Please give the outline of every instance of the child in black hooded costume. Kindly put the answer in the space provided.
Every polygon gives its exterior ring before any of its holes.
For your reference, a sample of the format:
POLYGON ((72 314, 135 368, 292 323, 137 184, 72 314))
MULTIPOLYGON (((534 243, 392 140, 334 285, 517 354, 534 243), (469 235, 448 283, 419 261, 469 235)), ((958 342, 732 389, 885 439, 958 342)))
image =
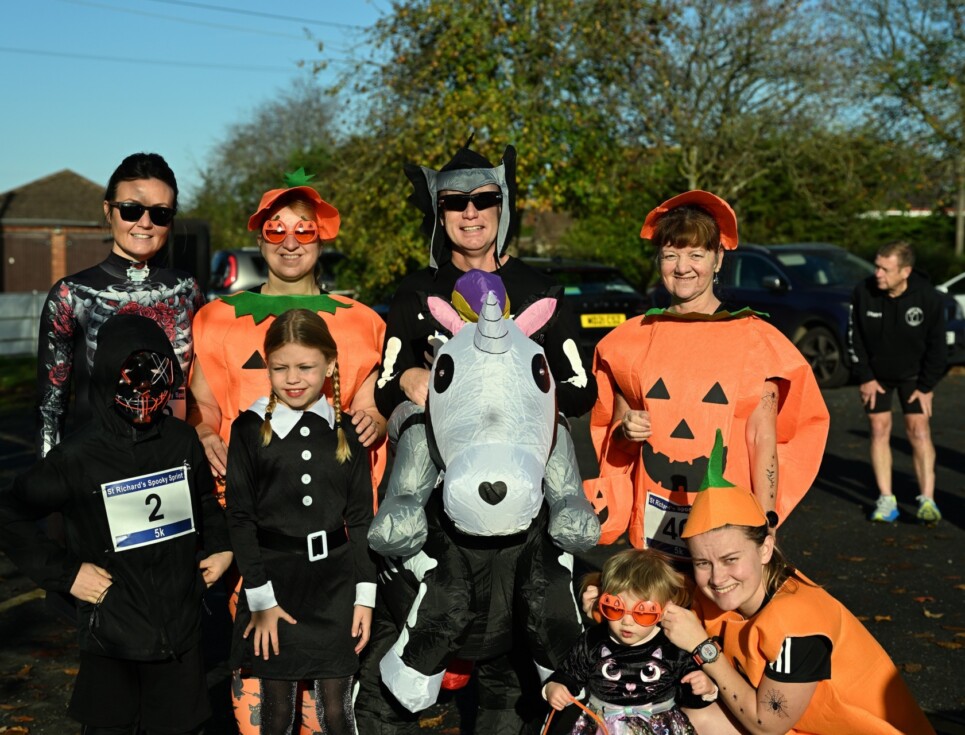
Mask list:
POLYGON ((45 590, 71 594, 77 601, 80 664, 69 713, 83 724, 82 735, 132 735, 138 727, 148 733, 190 733, 210 716, 200 639, 202 594, 224 571, 232 560, 224 518, 213 492, 212 479, 194 429, 164 412, 168 399, 184 378, 169 340, 156 322, 138 315, 116 315, 103 324, 93 363, 89 397, 94 416, 88 427, 65 440, 0 495, 0 545, 15 564, 45 590), (43 535, 35 521, 55 511, 64 513, 66 549, 43 535), (196 561, 202 541, 205 559, 196 561))

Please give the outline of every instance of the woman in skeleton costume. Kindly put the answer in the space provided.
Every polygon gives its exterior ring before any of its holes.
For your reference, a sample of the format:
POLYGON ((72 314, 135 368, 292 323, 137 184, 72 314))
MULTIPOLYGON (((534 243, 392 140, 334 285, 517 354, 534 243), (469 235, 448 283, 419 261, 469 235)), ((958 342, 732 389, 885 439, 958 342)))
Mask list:
MULTIPOLYGON (((102 263, 62 279, 52 286, 41 313, 38 360, 39 453, 42 457, 63 438, 72 381, 76 398, 72 421, 79 423, 90 418, 87 389, 101 325, 116 313, 142 314, 160 325, 171 342, 183 373, 187 374, 193 354, 191 324, 194 313, 205 303, 196 280, 188 273, 155 266, 149 262, 167 242, 177 210, 178 186, 173 172, 161 156, 154 153, 135 153, 124 159, 111 176, 104 195, 103 210, 112 238, 111 252, 102 263)), ((183 387, 170 399, 168 411, 182 419, 185 415, 183 387)))

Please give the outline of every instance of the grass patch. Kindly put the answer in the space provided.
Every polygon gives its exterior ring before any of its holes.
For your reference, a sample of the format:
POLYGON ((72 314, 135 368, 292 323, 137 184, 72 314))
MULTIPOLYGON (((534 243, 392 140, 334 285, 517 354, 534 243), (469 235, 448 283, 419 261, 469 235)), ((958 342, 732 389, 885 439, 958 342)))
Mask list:
POLYGON ((36 382, 36 356, 19 356, 15 357, 0 357, 0 402, 5 408, 14 405, 27 405, 33 402, 35 398, 36 382))

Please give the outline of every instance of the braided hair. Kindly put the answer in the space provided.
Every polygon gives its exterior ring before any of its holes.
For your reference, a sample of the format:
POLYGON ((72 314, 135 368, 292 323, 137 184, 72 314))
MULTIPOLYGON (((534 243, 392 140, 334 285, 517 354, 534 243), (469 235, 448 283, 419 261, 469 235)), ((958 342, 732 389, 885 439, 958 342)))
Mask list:
MULTIPOLYGON (((325 321, 314 312, 307 309, 293 309, 283 313, 272 324, 267 331, 264 344, 266 361, 270 359, 272 353, 287 344, 295 344, 319 350, 328 362, 333 364, 332 380, 333 402, 337 435, 336 459, 341 464, 349 460, 352 455, 341 421, 342 416, 340 382, 336 344, 325 321)), ((260 434, 263 446, 268 446, 272 437, 271 417, 278 400, 277 394, 271 392, 260 434)), ((326 400, 324 396, 320 396, 318 400, 326 400)))

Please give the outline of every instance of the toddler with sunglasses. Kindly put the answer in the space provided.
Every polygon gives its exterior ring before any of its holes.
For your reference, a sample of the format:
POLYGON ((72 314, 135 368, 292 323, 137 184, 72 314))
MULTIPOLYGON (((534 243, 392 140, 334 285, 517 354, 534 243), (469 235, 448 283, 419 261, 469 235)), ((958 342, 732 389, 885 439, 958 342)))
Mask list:
MULTIPOLYGON (((549 678, 542 693, 553 709, 561 710, 573 701, 585 687, 589 694, 589 709, 601 717, 611 735, 695 735, 695 730, 681 707, 702 708, 717 698, 717 688, 708 676, 702 672, 691 654, 672 645, 658 624, 668 603, 685 604, 688 596, 683 578, 662 555, 652 550, 628 549, 609 558, 603 566, 600 584, 601 593, 592 616, 599 624, 588 628, 578 640, 564 662, 549 678)), ((597 732, 597 724, 588 714, 582 714, 571 731, 572 735, 590 735, 597 732)))

